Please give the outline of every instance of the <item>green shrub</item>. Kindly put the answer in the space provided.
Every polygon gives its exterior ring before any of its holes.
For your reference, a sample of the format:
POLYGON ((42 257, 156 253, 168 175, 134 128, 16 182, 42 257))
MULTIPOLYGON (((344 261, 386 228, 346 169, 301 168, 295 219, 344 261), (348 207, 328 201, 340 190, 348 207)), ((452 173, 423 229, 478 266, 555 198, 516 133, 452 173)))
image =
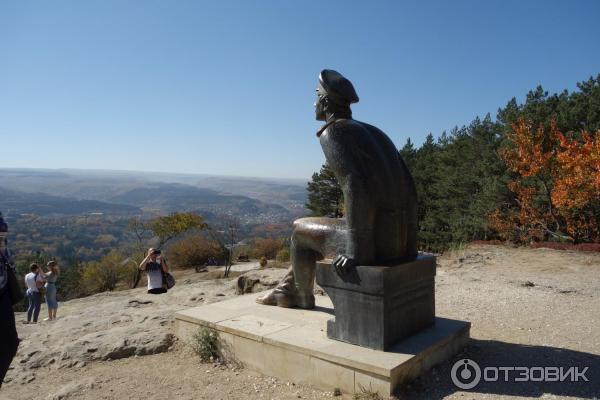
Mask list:
POLYGON ((112 250, 99 261, 90 262, 85 264, 81 273, 82 285, 89 294, 92 294, 105 291, 111 291, 115 289, 118 283, 127 277, 130 273, 130 266, 123 263, 124 256, 116 250, 112 250))
POLYGON ((191 346, 195 353, 199 355, 202 361, 208 361, 215 360, 221 357, 219 338, 217 332, 211 329, 205 328, 199 328, 197 332, 192 337, 191 346))
POLYGON ((281 263, 290 261, 290 252, 289 248, 283 248, 277 253, 276 257, 276 261, 281 263))

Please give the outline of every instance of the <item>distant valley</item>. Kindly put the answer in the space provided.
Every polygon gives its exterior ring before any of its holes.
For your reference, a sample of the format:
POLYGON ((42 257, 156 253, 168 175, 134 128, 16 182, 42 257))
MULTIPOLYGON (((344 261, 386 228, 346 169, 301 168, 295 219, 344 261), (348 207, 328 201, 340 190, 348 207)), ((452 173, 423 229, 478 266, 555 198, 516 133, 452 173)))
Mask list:
POLYGON ((0 209, 10 226, 10 245, 22 260, 40 253, 66 260, 86 261, 99 259, 113 249, 130 246, 135 240, 127 225, 132 217, 146 219, 175 212, 192 211, 202 215, 207 222, 217 229, 233 216, 239 223, 238 240, 256 237, 287 237, 291 233, 291 221, 306 214, 306 183, 302 181, 196 175, 102 171, 11 169, 0 169, 0 209))
POLYGON ((174 174, 109 171, 8 169, 0 169, 0 210, 9 218, 16 214, 33 214, 44 216, 77 215, 95 213, 109 214, 113 216, 134 215, 156 215, 179 211, 196 211, 211 219, 223 214, 236 216, 244 223, 273 223, 289 221, 305 213, 304 204, 306 200, 305 182, 289 180, 174 174))

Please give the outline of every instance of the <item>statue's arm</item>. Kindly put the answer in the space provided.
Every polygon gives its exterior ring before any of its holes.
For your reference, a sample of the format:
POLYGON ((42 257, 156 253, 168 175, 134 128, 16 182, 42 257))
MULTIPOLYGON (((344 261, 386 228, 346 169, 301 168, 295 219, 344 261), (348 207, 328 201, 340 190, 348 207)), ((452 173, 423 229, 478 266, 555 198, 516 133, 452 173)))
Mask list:
POLYGON ((339 182, 344 195, 345 213, 348 233, 345 256, 351 259, 351 264, 373 263, 375 256, 374 251, 373 234, 374 216, 373 205, 369 203, 370 195, 368 188, 368 178, 359 168, 361 162, 360 151, 352 139, 353 135, 338 129, 329 129, 321 138, 321 144, 327 161, 339 182))

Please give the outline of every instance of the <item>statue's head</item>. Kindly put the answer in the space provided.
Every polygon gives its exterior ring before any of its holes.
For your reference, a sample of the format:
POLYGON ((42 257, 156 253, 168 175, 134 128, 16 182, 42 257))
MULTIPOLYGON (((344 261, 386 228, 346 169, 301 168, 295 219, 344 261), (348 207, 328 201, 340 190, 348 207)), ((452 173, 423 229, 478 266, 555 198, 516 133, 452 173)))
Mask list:
POLYGON ((342 118, 351 118, 350 104, 358 102, 359 99, 351 82, 335 70, 322 70, 319 76, 319 84, 316 90, 317 94, 317 98, 315 105, 316 119, 323 121, 327 120, 327 114, 342 118))

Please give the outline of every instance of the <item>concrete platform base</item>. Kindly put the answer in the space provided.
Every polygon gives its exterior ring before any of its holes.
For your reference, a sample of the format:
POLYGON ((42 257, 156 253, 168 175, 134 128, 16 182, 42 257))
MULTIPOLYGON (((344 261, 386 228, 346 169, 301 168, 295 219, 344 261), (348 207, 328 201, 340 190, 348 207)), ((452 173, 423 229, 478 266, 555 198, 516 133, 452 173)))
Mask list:
POLYGON ((328 297, 317 296, 317 306, 314 310, 286 309, 255 304, 256 293, 186 310, 176 313, 176 328, 178 337, 187 342, 200 327, 207 327, 218 331, 227 356, 260 373, 296 383, 303 383, 327 390, 338 388, 347 393, 354 393, 363 388, 378 392, 384 396, 392 394, 397 386, 412 380, 436 364, 448 359, 465 346, 469 338, 470 323, 437 317, 434 326, 406 339, 385 352, 361 347, 327 338, 326 330, 327 322, 333 315, 333 307, 328 297))

